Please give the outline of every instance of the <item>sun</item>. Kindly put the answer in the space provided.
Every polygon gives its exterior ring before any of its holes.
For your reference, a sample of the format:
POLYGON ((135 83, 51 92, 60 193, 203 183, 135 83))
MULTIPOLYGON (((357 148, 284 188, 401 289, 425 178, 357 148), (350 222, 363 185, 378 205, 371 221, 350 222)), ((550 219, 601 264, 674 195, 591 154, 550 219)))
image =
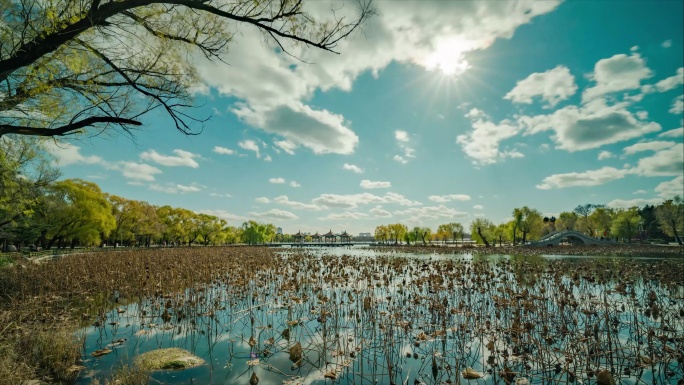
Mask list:
POLYGON ((471 42, 458 37, 451 37, 438 41, 434 51, 426 57, 424 64, 427 69, 433 71, 440 71, 444 76, 451 77, 459 75, 466 71, 470 66, 468 62, 464 57, 464 53, 473 49, 471 42))

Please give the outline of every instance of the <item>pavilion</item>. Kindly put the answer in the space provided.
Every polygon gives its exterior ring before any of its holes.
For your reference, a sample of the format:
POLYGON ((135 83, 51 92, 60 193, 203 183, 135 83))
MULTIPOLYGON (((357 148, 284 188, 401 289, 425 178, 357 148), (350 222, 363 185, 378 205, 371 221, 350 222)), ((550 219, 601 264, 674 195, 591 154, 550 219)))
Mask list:
POLYGON ((352 236, 346 232, 346 230, 341 234, 339 234, 341 244, 342 243, 350 243, 351 241, 352 236))
POLYGON ((323 235, 324 242, 327 243, 335 243, 336 241, 337 235, 331 232, 333 231, 331 229, 329 232, 323 235))
POLYGON ((312 240, 312 242, 316 242, 320 243, 323 237, 317 232, 315 234, 311 236, 312 240))
POLYGON ((298 231, 298 233, 293 235, 294 242, 297 243, 304 243, 304 241, 306 237, 306 235, 302 234, 301 231, 298 231))

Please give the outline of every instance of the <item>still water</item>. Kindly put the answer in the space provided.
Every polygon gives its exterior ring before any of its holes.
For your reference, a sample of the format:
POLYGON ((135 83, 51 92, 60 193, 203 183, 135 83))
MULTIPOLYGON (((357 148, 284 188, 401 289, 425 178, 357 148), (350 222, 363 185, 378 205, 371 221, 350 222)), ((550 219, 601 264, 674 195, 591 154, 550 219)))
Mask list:
POLYGON ((327 248, 301 251, 284 249, 282 267, 257 272, 238 288, 217 281, 182 293, 145 299, 108 311, 98 326, 84 328, 86 368, 77 382, 85 385, 95 378, 108 378, 121 363, 132 364, 134 356, 154 349, 176 347, 185 349, 202 358, 206 364, 181 371, 158 371, 153 373, 150 384, 249 384, 254 372, 261 384, 445 384, 454 383, 503 384, 517 381, 533 383, 594 383, 599 369, 610 369, 618 383, 675 384, 682 378, 684 345, 684 283, 668 275, 673 269, 681 271, 681 262, 654 259, 622 260, 600 257, 430 255, 376 251, 359 248, 327 248), (113 352, 94 359, 92 351, 109 347, 113 352), (463 372, 470 368, 478 379, 466 379, 463 372))

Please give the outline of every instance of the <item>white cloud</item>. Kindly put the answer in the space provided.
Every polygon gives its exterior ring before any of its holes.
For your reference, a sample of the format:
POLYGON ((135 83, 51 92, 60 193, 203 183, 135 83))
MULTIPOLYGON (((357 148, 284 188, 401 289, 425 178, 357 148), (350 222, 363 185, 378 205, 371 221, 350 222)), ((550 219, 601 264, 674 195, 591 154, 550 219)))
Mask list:
POLYGON ((407 132, 402 130, 396 130, 394 134, 398 147, 403 151, 403 155, 395 155, 393 159, 398 162, 404 164, 408 163, 408 159, 415 157, 415 152, 414 148, 410 147, 408 144, 410 140, 407 132))
POLYGON ((274 220, 289 220, 298 219, 298 216, 288 211, 277 209, 272 209, 262 213, 252 212, 248 214, 256 218, 264 218, 274 220))
POLYGON ((627 174, 628 170, 624 169, 618 169, 611 167, 605 167, 595 170, 590 170, 582 172, 575 172, 551 175, 545 178, 536 188, 546 190, 555 188, 559 189, 562 188, 583 186, 581 187, 600 185, 615 180, 623 178, 627 174))
POLYGON ((448 195, 444 195, 440 196, 432 195, 434 196, 429 196, 428 199, 435 202, 442 203, 452 201, 467 201, 471 199, 472 198, 468 195, 462 194, 452 194, 448 195))
POLYGON ((672 45, 672 41, 670 40, 666 40, 662 42, 661 46, 664 48, 670 48, 672 45))
POLYGON ((391 182, 387 181, 371 181, 366 179, 361 181, 360 186, 361 187, 365 189, 391 188, 391 182))
POLYGON ((259 127, 268 132, 282 136, 287 140, 290 151, 293 151, 292 145, 299 145, 309 148, 316 154, 351 154, 358 143, 358 136, 345 124, 343 116, 324 110, 315 110, 308 106, 298 102, 288 103, 274 107, 257 107, 239 104, 231 110, 241 119, 252 126, 259 127))
POLYGON ((359 212, 347 211, 346 212, 338 213, 332 213, 320 219, 327 220, 353 219, 355 220, 367 218, 368 214, 363 213, 359 212))
POLYGON ((387 204, 392 203, 404 206, 414 206, 421 205, 421 203, 416 201, 411 201, 400 194, 389 192, 382 196, 366 193, 345 195, 331 194, 322 194, 318 197, 312 200, 313 204, 329 208, 342 208, 349 209, 356 208, 360 205, 373 204, 387 204))
POLYGON ((270 183, 275 184, 284 184, 286 182, 284 178, 270 178, 269 181, 270 183))
POLYGON ((394 161, 404 164, 408 163, 408 161, 406 159, 399 155, 395 155, 393 158, 394 161))
POLYGON ((140 158, 144 160, 153 162, 163 166, 172 167, 185 167, 198 168, 199 164, 193 159, 199 157, 199 155, 184 150, 176 149, 172 151, 176 156, 169 156, 160 154, 152 149, 140 154, 140 158))
POLYGON ((666 131, 658 135, 658 137, 663 138, 684 138, 684 127, 679 127, 681 128, 678 128, 666 131))
POLYGON ((662 197, 666 199, 672 199, 676 195, 684 198, 684 176, 680 176, 670 181, 663 182, 656 186, 655 191, 662 197))
POLYGON ((264 161, 269 162, 273 161, 272 160, 271 156, 270 155, 266 155, 264 158, 264 161))
POLYGON ((518 82, 514 88, 503 97, 516 103, 533 104, 533 97, 541 96, 541 99, 548 103, 548 107, 554 107, 557 103, 566 99, 575 94, 578 88, 572 75, 567 67, 560 65, 552 69, 541 73, 533 73, 526 78, 518 82))
POLYGON ((671 107, 668 111, 669 112, 673 114, 682 114, 683 111, 684 113, 684 95, 678 95, 673 101, 671 107))
POLYGON ((253 140, 245 140, 239 142, 238 145, 241 148, 248 151, 252 151, 255 152, 256 157, 260 159, 260 150, 258 144, 253 140))
POLYGON ((128 179, 147 181, 155 181, 154 174, 162 174, 162 171, 156 167, 145 164, 133 162, 123 161, 107 166, 107 168, 121 172, 122 176, 128 179))
POLYGON ((684 83, 684 67, 680 67, 673 76, 664 79, 657 82, 655 86, 659 92, 665 92, 675 88, 680 85, 684 83))
POLYGON ((43 148, 55 158, 54 164, 62 167, 74 164, 102 164, 103 162, 102 158, 95 156, 85 156, 80 153, 80 147, 65 142, 51 141, 46 141, 42 143, 43 148))
POLYGON ((288 206, 294 209, 299 209, 311 211, 320 211, 322 208, 314 204, 309 204, 295 201, 291 201, 288 197, 283 195, 284 196, 279 196, 273 199, 273 202, 283 205, 288 206))
POLYGON ((403 210, 394 211, 393 214, 397 215, 408 216, 410 221, 417 221, 427 219, 450 218, 467 217, 468 213, 460 212, 452 208, 447 207, 443 205, 438 206, 433 206, 415 207, 403 210))
POLYGON ((379 205, 369 210, 369 213, 373 215, 376 218, 387 218, 392 217, 392 214, 388 211, 382 208, 383 207, 379 205))
POLYGON ((199 210, 198 213, 212 215, 230 222, 233 221, 238 223, 248 219, 247 217, 246 217, 231 213, 225 210, 199 210))
POLYGON ((642 207, 646 205, 656 205, 662 203, 662 199, 658 198, 651 199, 632 199, 628 200, 618 199, 613 200, 606 204, 609 207, 619 209, 627 209, 633 207, 642 207))
POLYGON ((612 158, 615 156, 609 151, 604 151, 606 150, 602 151, 601 151, 598 156, 598 160, 602 160, 612 158))
POLYGON ((662 126, 654 122, 644 122, 636 119, 632 113, 626 110, 624 102, 610 106, 602 99, 597 99, 581 107, 569 106, 559 109, 548 115, 526 116, 517 117, 519 124, 524 127, 526 134, 533 134, 549 130, 553 131, 552 139, 558 144, 557 148, 563 149, 572 152, 600 147, 604 145, 641 137, 648 133, 660 131, 662 126))
POLYGON ((346 163, 342 166, 344 170, 348 170, 358 174, 360 174, 364 172, 361 168, 355 165, 346 163))
POLYGON ((653 155, 639 160, 637 166, 630 171, 643 176, 678 176, 684 174, 684 146, 682 143, 678 143, 669 148, 657 152, 653 155))
POLYGON ((461 135, 457 136, 457 143, 461 144, 462 148, 466 155, 473 159, 473 163, 483 165, 492 164, 506 157, 519 157, 523 156, 519 151, 512 152, 500 151, 499 144, 503 141, 516 135, 520 132, 520 128, 515 124, 508 120, 503 120, 498 125, 490 121, 487 115, 478 110, 475 115, 472 110, 466 115, 472 118, 472 131, 461 135))
POLYGON ((255 200, 257 203, 266 204, 270 203, 270 200, 266 197, 257 197, 259 198, 255 198, 255 200))
POLYGON ((669 148, 677 144, 673 142, 663 141, 652 141, 650 142, 641 142, 624 148, 623 151, 626 155, 632 155, 639 152, 650 151, 658 151, 669 148))
MULTIPOLYGON (((242 101, 242 105, 234 109, 243 120, 254 127, 284 138, 295 144, 310 148, 316 153, 351 154, 358 141, 349 124, 343 123, 343 118, 332 111, 316 111, 304 104, 319 90, 324 92, 334 88, 346 91, 351 89, 354 81, 360 74, 369 72, 376 74, 392 62, 413 63, 428 69, 457 74, 469 67, 463 56, 468 52, 488 48, 499 38, 510 39, 519 26, 529 23, 534 17, 551 12, 561 1, 513 1, 488 2, 466 1, 447 2, 429 1, 376 2, 378 16, 370 19, 361 32, 355 33, 340 41, 336 48, 342 55, 333 54, 284 40, 285 48, 302 62, 275 49, 273 41, 265 41, 264 36, 252 26, 238 25, 231 31, 241 38, 230 42, 230 65, 194 57, 199 73, 208 87, 215 89, 222 95, 230 95, 242 101)), ((331 17, 330 2, 313 1, 304 3, 305 11, 311 17, 324 20, 331 17)), ((335 17, 353 19, 356 8, 347 2, 344 6, 335 7, 335 17)))
POLYGON ((182 194, 201 191, 201 187, 196 184, 192 184, 188 186, 179 184, 168 183, 164 185, 156 184, 152 184, 149 186, 150 190, 162 192, 170 194, 182 194))
POLYGON ((299 183, 295 181, 291 181, 290 180, 289 185, 292 187, 296 188, 301 187, 301 183, 300 185, 299 183))
POLYGON ((209 193, 209 196, 223 198, 228 198, 232 197, 232 195, 228 193, 223 194, 219 193, 215 193, 211 192, 213 193, 209 193))
POLYGON ((410 140, 406 131, 398 130, 396 130, 395 133, 395 139, 400 142, 407 142, 410 140))
POLYGON ((639 195, 646 194, 649 192, 645 190, 638 190, 633 192, 634 195, 639 195))
POLYGON ((232 155, 236 152, 234 150, 218 146, 216 146, 213 148, 213 152, 220 154, 228 155, 232 155))
POLYGON ((596 86, 585 89, 582 95, 583 102, 587 102, 591 100, 606 94, 619 91, 636 89, 640 88, 642 80, 652 76, 652 71, 647 67, 642 57, 638 53, 634 52, 630 55, 620 54, 615 55, 610 58, 599 60, 595 65, 595 69, 590 78, 596 82, 596 86))
POLYGON ((286 140, 281 140, 283 141, 278 141, 274 142, 275 145, 286 152, 287 153, 291 155, 295 154, 294 150, 298 147, 297 146, 296 144, 290 141, 286 140))
POLYGON ((637 111, 636 114, 637 118, 641 120, 645 120, 648 119, 648 111, 637 111))
POLYGON ((480 205, 474 205, 473 208, 477 210, 481 210, 484 209, 484 206, 480 205))

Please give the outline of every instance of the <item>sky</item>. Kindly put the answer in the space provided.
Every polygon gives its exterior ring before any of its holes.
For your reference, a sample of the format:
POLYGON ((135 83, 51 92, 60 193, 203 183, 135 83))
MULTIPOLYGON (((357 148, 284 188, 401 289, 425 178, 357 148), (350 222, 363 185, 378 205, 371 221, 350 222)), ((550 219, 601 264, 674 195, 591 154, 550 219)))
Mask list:
MULTIPOLYGON (((250 219, 282 226, 284 232, 373 232, 377 225, 401 222, 410 227, 459 222, 467 227, 474 218, 483 217, 498 223, 509 220, 513 209, 527 205, 554 216, 585 203, 605 204, 617 208, 655 204, 684 193, 683 96, 684 70, 684 1, 440 1, 411 2, 375 1, 378 15, 337 47, 340 55, 301 46, 285 46, 295 57, 284 54, 252 27, 238 27, 224 63, 192 57, 201 79, 194 89, 198 116, 213 115, 197 136, 186 136, 176 131, 168 117, 156 112, 144 116, 144 126, 132 137, 114 133, 45 144, 65 178, 80 178, 96 182, 105 192, 158 205, 170 205, 219 216, 235 227, 250 219)), ((325 18, 331 6, 324 1, 308 1, 307 12, 325 18)), ((351 3, 337 12, 352 12, 351 3)))

